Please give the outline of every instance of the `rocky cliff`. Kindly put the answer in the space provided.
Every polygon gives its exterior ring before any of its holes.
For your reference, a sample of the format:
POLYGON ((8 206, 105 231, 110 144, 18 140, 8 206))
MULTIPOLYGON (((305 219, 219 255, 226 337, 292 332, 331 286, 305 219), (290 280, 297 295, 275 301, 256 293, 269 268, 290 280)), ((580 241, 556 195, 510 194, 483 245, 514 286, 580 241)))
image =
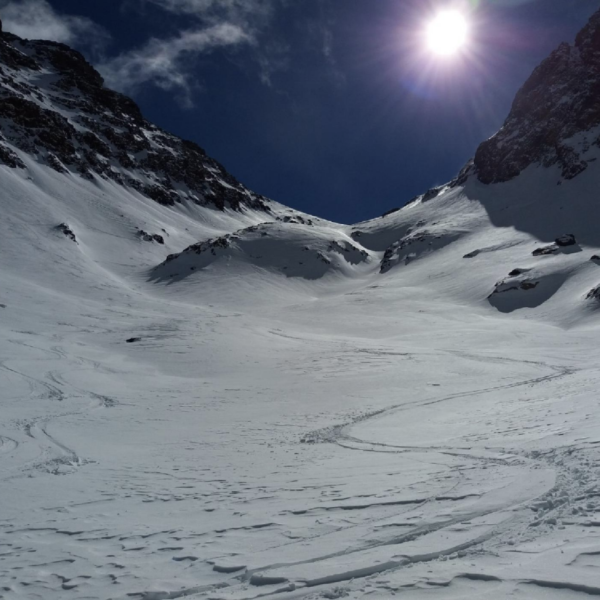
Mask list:
POLYGON ((101 75, 77 52, 62 44, 46 41, 28 41, 3 31, 0 22, 0 162, 14 169, 25 169, 20 151, 60 172, 77 174, 88 179, 103 178, 134 189, 165 206, 187 201, 222 210, 226 208, 241 210, 245 207, 269 212, 269 203, 267 199, 248 190, 194 142, 186 141, 163 131, 146 120, 133 100, 105 87, 101 75))
POLYGON ((474 162, 480 181, 487 184, 509 181, 531 165, 538 164, 548 167, 557 165, 565 179, 572 179, 585 170, 590 162, 596 160, 600 143, 600 11, 597 11, 578 35, 573 46, 564 42, 537 68, 516 96, 510 114, 499 132, 481 145, 477 151, 474 162))

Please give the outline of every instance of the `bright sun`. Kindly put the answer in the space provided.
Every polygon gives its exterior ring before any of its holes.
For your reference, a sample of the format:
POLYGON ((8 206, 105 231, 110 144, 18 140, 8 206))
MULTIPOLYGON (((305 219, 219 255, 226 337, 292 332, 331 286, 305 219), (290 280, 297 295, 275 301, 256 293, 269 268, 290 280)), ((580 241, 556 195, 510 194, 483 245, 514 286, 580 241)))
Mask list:
POLYGON ((430 50, 436 54, 442 56, 450 56, 455 54, 463 48, 467 42, 469 27, 465 16, 458 11, 454 10, 446 10, 437 14, 429 24, 427 30, 427 42, 430 50))

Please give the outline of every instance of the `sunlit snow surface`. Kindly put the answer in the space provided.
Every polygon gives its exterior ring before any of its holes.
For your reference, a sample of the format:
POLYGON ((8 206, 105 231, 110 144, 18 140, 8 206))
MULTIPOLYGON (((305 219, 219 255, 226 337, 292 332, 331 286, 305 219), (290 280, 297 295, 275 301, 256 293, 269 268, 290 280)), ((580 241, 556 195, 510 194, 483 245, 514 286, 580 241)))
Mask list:
MULTIPOLYGON (((356 598, 572 600, 600 594, 600 352, 596 300, 585 295, 600 282, 600 267, 591 259, 599 245, 592 169, 576 180, 556 187, 555 174, 530 172, 514 183, 487 189, 475 183, 354 228, 316 221, 312 226, 279 221, 255 230, 265 215, 225 213, 190 207, 166 208, 102 182, 88 183, 29 164, 29 172, 0 168, 2 183, 0 322, 0 597, 7 600, 144 599, 356 598), (195 243, 241 231, 234 243, 211 257, 187 253, 160 267, 165 258, 195 243), (570 251, 533 258, 532 251, 564 233, 576 233, 579 244, 570 251), (516 281, 554 281, 528 291, 505 283, 512 269, 523 269, 516 281), (136 228, 165 235, 165 246, 140 240, 136 228), (379 272, 386 248, 401 239, 385 274, 379 272), (55 228, 66 222, 78 238, 76 243, 55 228)), ((282 207, 272 217, 296 214, 282 207)))

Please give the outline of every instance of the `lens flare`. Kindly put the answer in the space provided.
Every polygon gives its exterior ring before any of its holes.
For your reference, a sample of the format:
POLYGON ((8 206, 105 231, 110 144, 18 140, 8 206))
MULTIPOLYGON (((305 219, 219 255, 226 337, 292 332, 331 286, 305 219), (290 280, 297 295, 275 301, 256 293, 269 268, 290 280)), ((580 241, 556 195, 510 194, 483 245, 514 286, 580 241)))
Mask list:
POLYGON ((427 27, 427 41, 429 49, 434 53, 441 56, 452 56, 464 48, 468 40, 469 27, 467 20, 463 14, 455 10, 446 10, 437 14, 427 27))

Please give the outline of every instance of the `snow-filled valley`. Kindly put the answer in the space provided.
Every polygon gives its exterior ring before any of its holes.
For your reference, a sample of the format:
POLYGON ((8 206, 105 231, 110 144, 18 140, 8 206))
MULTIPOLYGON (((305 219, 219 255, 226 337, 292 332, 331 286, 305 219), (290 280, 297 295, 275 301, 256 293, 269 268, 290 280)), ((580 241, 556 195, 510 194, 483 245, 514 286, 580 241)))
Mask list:
POLYGON ((0 30, 0 594, 2 600, 165 600, 186 597, 209 600, 373 598, 579 600, 600 595, 600 292, 599 115, 594 104, 600 72, 600 16, 598 12, 573 46, 562 45, 522 89, 505 127, 483 146, 456 179, 379 218, 349 226, 306 215, 251 192, 194 143, 180 140, 146 121, 132 100, 104 88, 101 76, 76 52, 53 42, 29 42, 0 30))
POLYGON ((598 176, 591 169, 573 181, 551 186, 552 171, 531 169, 515 182, 488 187, 472 181, 385 217, 351 227, 324 222, 274 204, 269 223, 256 211, 213 211, 192 206, 166 207, 109 183, 63 176, 24 157, 27 171, 2 168, 0 362, 2 385, 0 533, 0 596, 6 599, 247 598, 493 598, 573 599, 600 594, 600 416, 597 391, 600 383, 597 299, 586 295, 599 284, 597 217, 588 206, 586 219, 564 218, 561 207, 585 201, 598 176), (566 231, 575 233, 577 244, 532 256, 566 231), (164 245, 139 235, 139 231, 163 235, 164 245), (194 247, 198 239, 219 241, 194 247))

